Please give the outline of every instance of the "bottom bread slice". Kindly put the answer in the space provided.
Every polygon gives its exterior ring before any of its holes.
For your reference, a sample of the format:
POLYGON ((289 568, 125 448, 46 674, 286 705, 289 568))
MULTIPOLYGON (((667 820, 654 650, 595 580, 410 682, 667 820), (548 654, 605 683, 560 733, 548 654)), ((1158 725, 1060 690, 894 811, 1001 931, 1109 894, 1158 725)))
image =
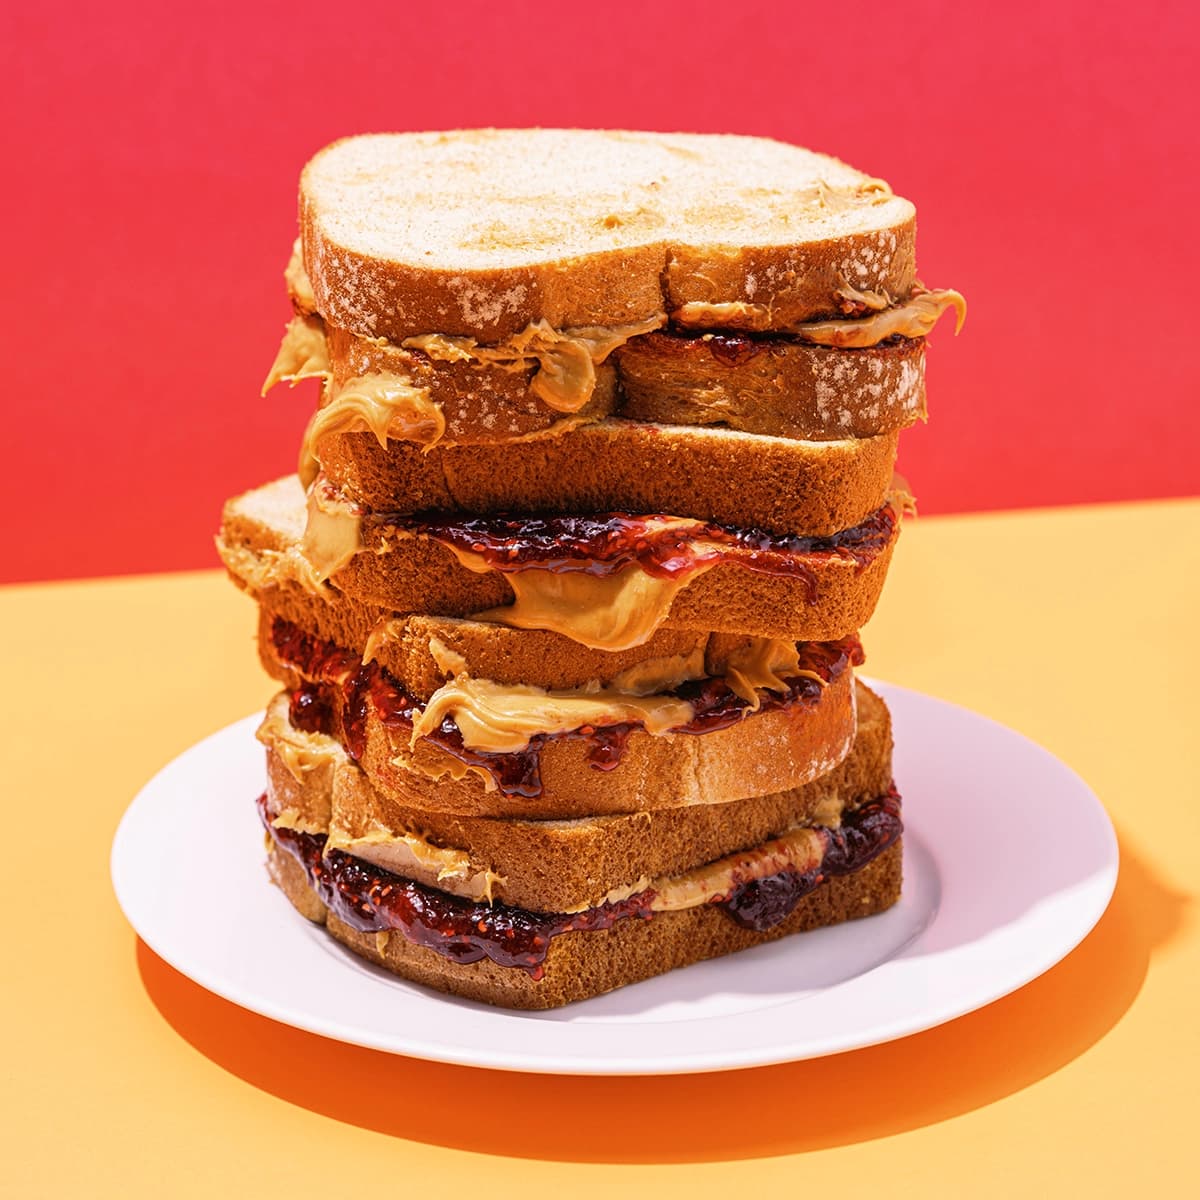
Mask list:
POLYGON ((882 912, 896 902, 901 891, 902 845, 898 840, 853 873, 830 876, 799 900, 784 919, 766 929, 756 930, 739 925, 714 904, 654 914, 650 920, 630 916, 605 929, 560 933, 551 939, 539 978, 518 967, 500 965, 486 958, 470 963, 457 962, 396 932, 361 932, 331 913, 311 886, 306 871, 293 856, 268 837, 268 872, 298 911, 309 919, 325 925, 331 935, 356 953, 409 980, 473 1000, 517 1009, 545 1009, 592 997, 671 970, 806 931, 882 912))

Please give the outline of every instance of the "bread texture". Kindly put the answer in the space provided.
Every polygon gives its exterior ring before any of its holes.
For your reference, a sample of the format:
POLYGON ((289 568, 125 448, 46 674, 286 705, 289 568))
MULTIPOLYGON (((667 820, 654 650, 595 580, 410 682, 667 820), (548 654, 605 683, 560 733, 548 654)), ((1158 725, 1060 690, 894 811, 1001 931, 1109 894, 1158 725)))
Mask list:
POLYGON ((478 130, 441 133, 383 134, 345 139, 316 154, 303 171, 300 189, 301 242, 317 310, 335 324, 357 334, 397 341, 432 331, 496 342, 542 319, 557 329, 636 322, 664 312, 680 323, 692 319, 693 306, 752 304, 769 310, 773 329, 839 311, 839 291, 846 288, 905 296, 915 281, 915 210, 883 184, 829 157, 764 139, 728 136, 565 130, 478 130))
MULTIPOLYGON (((858 630, 870 617, 880 594, 900 527, 898 520, 885 544, 861 565, 849 558, 825 554, 812 559, 810 581, 755 572, 731 559, 692 576, 673 598, 662 629, 814 641, 834 640, 858 630)), ((464 567, 449 547, 428 536, 394 537, 382 523, 364 526, 364 546, 316 597, 329 606, 329 620, 342 629, 368 630, 388 613, 464 617, 513 604, 514 593, 501 572, 477 573, 464 567)), ((268 594, 298 605, 301 590, 286 574, 286 557, 304 539, 304 492, 293 475, 228 500, 216 546, 235 581, 260 597, 268 594)), ((491 611, 489 621, 502 621, 502 615, 491 611)), ((348 644, 361 645, 365 639, 356 635, 348 644)))
POLYGON ((714 334, 687 336, 657 332, 631 340, 613 354, 620 398, 619 414, 631 420, 679 425, 704 425, 769 436, 817 441, 873 437, 899 430, 925 417, 925 344, 921 339, 902 339, 867 349, 838 349, 779 338, 753 338, 714 334))
POLYGON ((358 336, 329 325, 327 332, 330 397, 363 377, 384 373, 404 378, 414 387, 424 389, 445 420, 442 445, 508 442, 541 434, 556 433, 610 416, 660 424, 713 426, 772 436, 820 441, 873 436, 906 427, 925 415, 924 339, 900 339, 865 349, 838 349, 805 343, 794 338, 652 332, 631 338, 595 367, 593 391, 583 404, 567 412, 547 404, 534 385, 540 368, 536 360, 499 365, 468 359, 444 361, 415 348, 358 336))
POLYGON ((351 502, 373 513, 453 512, 458 513, 659 513, 775 532, 822 536, 853 527, 884 503, 891 489, 897 442, 896 433, 816 442, 743 433, 725 429, 607 420, 558 435, 513 444, 427 447, 389 440, 385 449, 370 433, 335 434, 323 440, 321 458, 326 477, 351 502))
POLYGON ((325 925, 331 935, 354 952, 411 981, 472 1000, 517 1009, 547 1009, 588 998, 681 967, 824 926, 872 915, 893 905, 899 897, 902 874, 902 843, 897 842, 855 873, 830 878, 800 900, 787 919, 762 933, 740 927, 712 905, 656 914, 649 922, 630 917, 603 931, 566 933, 553 938, 544 965, 544 976, 538 981, 521 969, 498 966, 486 959, 470 964, 457 963, 396 933, 385 935, 358 932, 328 912, 309 886, 303 867, 272 842, 268 849, 268 872, 300 914, 325 925))
MULTIPOLYGON (((700 733, 668 732, 652 734, 640 726, 630 729, 617 764, 601 770, 592 764, 590 743, 582 737, 549 737, 538 752, 540 787, 534 795, 509 794, 496 786, 487 771, 469 770, 428 737, 413 738, 411 723, 391 721, 371 703, 357 717, 341 687, 327 689, 334 737, 347 744, 349 722, 358 719, 362 742, 359 763, 376 789, 401 805, 467 816, 554 819, 720 803, 800 787, 837 766, 849 753, 855 733, 855 691, 852 671, 847 668, 810 699, 748 713, 734 724, 700 733)), ((260 656, 268 673, 291 691, 305 684, 330 684, 328 680, 285 658, 269 637, 260 638, 260 656)))
POLYGON ((399 873, 427 885, 477 900, 485 895, 504 903, 536 911, 565 912, 598 905, 611 893, 660 877, 674 876, 778 836, 799 824, 837 824, 841 813, 886 792, 891 783, 891 721, 884 702, 860 682, 857 686, 857 729, 851 752, 839 766, 800 788, 719 804, 660 809, 616 816, 586 816, 569 821, 477 818, 406 806, 379 790, 332 740, 298 732, 287 723, 287 695, 274 699, 259 737, 267 747, 269 812, 301 830, 359 840, 350 850, 388 867, 378 848, 396 854, 388 840, 404 839, 417 847, 399 873), (320 748, 298 760, 288 747, 296 743, 320 748), (452 871, 439 855, 450 852, 452 871))

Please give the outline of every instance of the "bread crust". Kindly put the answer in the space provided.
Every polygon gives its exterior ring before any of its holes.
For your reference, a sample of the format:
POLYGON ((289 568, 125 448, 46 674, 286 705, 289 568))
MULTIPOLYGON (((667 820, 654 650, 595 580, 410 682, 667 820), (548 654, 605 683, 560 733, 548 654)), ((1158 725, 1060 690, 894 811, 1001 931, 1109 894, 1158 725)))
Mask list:
POLYGON ((750 433, 808 440, 868 437, 906 427, 925 415, 924 339, 905 339, 865 349, 836 349, 783 338, 654 332, 632 338, 596 367, 596 386, 588 402, 569 415, 548 406, 532 388, 538 365, 515 369, 477 361, 439 361, 422 352, 327 326, 331 396, 356 379, 380 373, 397 375, 426 390, 446 421, 442 442, 467 445, 506 442, 613 416, 668 425, 719 426, 750 433))
MULTIPOLYGON (((898 521, 890 540, 861 570, 849 559, 830 557, 813 560, 813 598, 803 580, 754 572, 731 560, 692 576, 674 598, 664 625, 668 628, 811 641, 835 640, 858 630, 872 615, 883 585, 900 526, 898 521)), ((334 579, 339 590, 350 599, 399 612, 422 612, 432 615, 466 616, 513 604, 514 594, 501 572, 476 573, 462 566, 451 550, 431 538, 417 537, 385 542, 381 531, 365 553, 358 554, 334 579)))
POLYGON ((913 206, 867 176, 825 156, 761 139, 605 131, 479 131, 351 138, 322 150, 305 168, 299 185, 302 252, 319 311, 339 327, 397 342, 426 332, 471 336, 483 342, 499 341, 544 318, 555 328, 631 323, 665 312, 684 320, 683 305, 750 303, 769 309, 772 329, 837 312, 841 288, 906 295, 915 279, 915 216, 913 206), (443 210, 477 184, 480 170, 506 181, 498 202, 468 225, 442 235, 443 210), (594 185, 548 206, 540 171, 555 172, 559 192, 601 159, 607 164, 594 185), (393 232, 386 249, 378 239, 381 226, 393 232), (533 166, 533 157, 549 153, 555 159, 533 166))
POLYGON ((384 829, 394 835, 415 834, 433 845, 467 853, 470 871, 439 879, 437 870, 404 872, 419 882, 461 895, 475 895, 470 879, 490 877, 492 897, 504 903, 537 911, 564 912, 600 904, 609 893, 644 880, 674 876, 778 836, 797 825, 835 823, 838 814, 884 794, 891 784, 891 720, 883 701, 859 681, 857 685, 857 730, 851 751, 839 766, 802 787, 723 803, 558 821, 474 817, 403 805, 373 786, 367 775, 338 751, 336 764, 296 777, 287 767, 272 736, 267 735, 268 807, 273 814, 287 812, 309 832, 326 832, 332 820, 351 837, 372 836, 384 829))
MULTIPOLYGON (((618 764, 607 771, 592 767, 585 741, 566 737, 550 738, 540 751, 541 792, 534 796, 507 795, 474 770, 455 778, 461 767, 444 751, 424 737, 410 747, 410 725, 389 726, 368 704, 360 765, 376 789, 401 805, 467 816, 542 819, 650 811, 655 809, 720 803, 799 787, 833 769, 848 756, 855 733, 855 696, 853 675, 849 668, 822 689, 815 701, 750 713, 731 726, 698 734, 674 733, 651 734, 638 727, 631 731, 618 764)), ((260 658, 269 674, 290 690, 313 680, 281 660, 269 638, 260 640, 260 658)), ((334 719, 340 732, 344 705, 339 695, 334 719)))
POLYGON ((322 441, 321 456, 326 478, 351 502, 371 513, 453 512, 458 513, 659 513, 781 533, 826 536, 857 525, 884 503, 892 484, 898 434, 815 442, 696 427, 661 425, 612 419, 554 436, 512 444, 420 447, 412 443, 389 441, 385 449, 370 433, 333 434, 322 441))
MULTIPOLYGON (((285 554, 300 542, 304 525, 303 493, 293 476, 227 501, 217 544, 235 582, 272 606, 308 615, 338 643, 359 647, 380 620, 395 613, 461 618, 513 603, 513 593, 501 572, 476 573, 464 567, 449 548, 429 537, 389 537, 382 527, 368 532, 367 552, 357 554, 319 597, 286 582, 257 587, 239 572, 241 557, 255 562, 265 554, 285 554)), ((874 611, 901 526, 898 520, 888 542, 860 569, 854 561, 833 555, 812 560, 812 592, 803 580, 756 573, 731 560, 694 575, 676 594, 663 625, 645 646, 648 658, 673 653, 685 644, 665 636, 668 630, 829 642, 858 631, 874 611)), ((575 671, 569 646, 582 653, 584 647, 564 639, 539 644, 556 670, 575 671)), ((523 655, 521 661, 535 671, 530 680, 547 678, 533 667, 533 655, 523 655)), ((610 658, 622 670, 634 660, 610 658)), ((307 615, 297 622, 312 628, 307 615)))
POLYGON ((325 925, 331 935, 354 952, 411 981, 472 1000, 517 1009, 547 1009, 595 996, 668 971, 816 928, 866 916, 885 910, 899 899, 902 875, 902 842, 897 842, 856 873, 830 878, 800 901, 790 915, 774 928, 760 932, 741 928, 711 904, 676 912, 658 913, 651 920, 627 919, 604 931, 566 933, 552 939, 540 982, 519 968, 503 968, 486 959, 470 964, 460 964, 394 933, 381 940, 375 934, 357 932, 329 913, 311 891, 302 868, 288 853, 271 844, 268 850, 268 871, 298 912, 325 925))
POLYGON ((776 338, 753 339, 652 333, 630 341, 613 354, 620 392, 619 415, 642 422, 723 427, 748 433, 816 441, 844 438, 867 438, 901 429, 925 417, 925 341, 906 339, 862 350, 842 350, 776 338))

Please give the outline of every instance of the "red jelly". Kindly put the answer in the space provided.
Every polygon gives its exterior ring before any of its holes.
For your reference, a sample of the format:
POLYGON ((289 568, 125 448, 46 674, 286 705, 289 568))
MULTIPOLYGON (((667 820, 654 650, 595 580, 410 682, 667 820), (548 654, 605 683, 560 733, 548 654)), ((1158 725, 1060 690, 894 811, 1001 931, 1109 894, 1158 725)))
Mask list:
MULTIPOLYGON (((388 727, 408 729, 424 708, 391 674, 374 662, 363 665, 355 657, 277 617, 272 624, 272 642, 281 661, 305 677, 305 683, 292 694, 290 710, 297 727, 329 734, 341 741, 352 758, 359 761, 365 751, 367 719, 372 712, 388 727)), ((531 798, 541 794, 540 754, 551 739, 584 740, 590 767, 609 771, 620 763, 631 733, 642 726, 629 721, 556 733, 534 735, 525 750, 496 754, 467 747, 452 716, 424 736, 460 762, 488 771, 503 795, 531 798)), ((670 693, 692 704, 693 717, 670 732, 698 735, 727 727, 746 717, 750 704, 731 690, 721 676, 683 683, 670 693)), ((862 665, 863 653, 857 635, 829 643, 799 643, 799 669, 817 674, 826 684, 835 681, 850 666, 862 665)), ((816 704, 823 685, 806 675, 784 680, 784 689, 759 693, 759 711, 770 711, 790 706, 816 704)))
POLYGON ((505 515, 418 518, 395 515, 379 517, 381 521, 439 541, 458 550, 479 554, 492 569, 505 573, 529 569, 608 576, 634 564, 654 578, 675 578, 725 559, 756 572, 799 579, 806 583, 810 602, 816 597, 812 560, 835 557, 852 561, 859 572, 892 540, 897 518, 892 505, 884 505, 855 527, 824 537, 778 534, 694 520, 685 526, 650 527, 668 517, 611 513, 588 516, 525 516, 505 515))
POLYGON ((887 794, 848 813, 839 829, 821 829, 827 846, 820 867, 807 872, 786 871, 741 885, 719 906, 739 925, 757 931, 769 929, 786 918, 802 898, 831 876, 849 874, 860 869, 897 841, 901 835, 900 796, 893 785, 887 794))
MULTIPOLYGON (((258 801, 259 816, 276 844, 296 858, 327 908, 348 925, 362 932, 393 931, 454 961, 471 964, 485 957, 501 966, 523 968, 535 979, 541 979, 551 939, 566 932, 604 930, 629 917, 652 919, 655 892, 649 888, 621 901, 570 914, 539 913, 513 906, 472 901, 414 882, 337 850, 325 851, 325 837, 273 826, 263 794, 258 801)), ((803 874, 787 872, 737 886, 729 896, 712 900, 739 925, 762 932, 785 920, 801 897, 816 888, 827 876, 858 870, 900 837, 899 795, 894 790, 846 815, 840 830, 821 829, 828 848, 820 870, 803 874)))

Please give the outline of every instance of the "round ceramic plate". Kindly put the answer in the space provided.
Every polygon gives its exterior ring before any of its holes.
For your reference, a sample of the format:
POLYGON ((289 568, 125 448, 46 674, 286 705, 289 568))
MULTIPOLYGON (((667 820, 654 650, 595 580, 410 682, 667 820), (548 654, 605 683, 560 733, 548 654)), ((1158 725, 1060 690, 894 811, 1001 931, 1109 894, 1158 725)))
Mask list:
POLYGON ((1094 926, 1110 899, 1117 873, 1117 847, 1111 824, 1095 796, 1068 767, 1017 733, 959 707, 900 688, 876 684, 893 710, 896 744, 895 775, 905 803, 905 887, 900 903, 882 915, 804 934, 675 972, 548 1013, 514 1013, 444 996, 397 978, 356 957, 296 913, 264 874, 262 832, 253 801, 264 788, 263 751, 252 736, 258 717, 248 718, 199 743, 162 770, 134 800, 118 829, 111 858, 117 899, 134 928, 154 952, 202 986, 250 1010, 321 1035, 381 1050, 454 1063, 537 1072, 641 1075, 740 1068, 831 1054, 918 1032, 985 1005, 1030 981, 1064 957, 1094 926), (222 838, 220 859, 213 858, 213 832, 222 838), (1070 830, 1070 837, 1043 836, 1045 829, 1070 830))

